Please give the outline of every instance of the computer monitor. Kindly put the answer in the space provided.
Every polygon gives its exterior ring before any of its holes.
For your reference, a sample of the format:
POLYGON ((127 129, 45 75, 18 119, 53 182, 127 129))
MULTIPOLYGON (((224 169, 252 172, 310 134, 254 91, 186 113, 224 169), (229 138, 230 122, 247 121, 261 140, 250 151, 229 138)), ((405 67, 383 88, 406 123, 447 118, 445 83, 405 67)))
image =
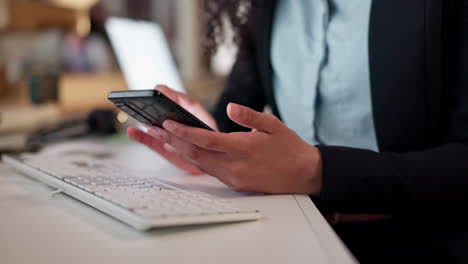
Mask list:
POLYGON ((106 23, 106 28, 118 60, 130 90, 138 90, 151 89, 158 84, 164 84, 177 91, 185 92, 181 79, 176 67, 166 38, 160 26, 156 23, 131 20, 130 19, 111 17, 106 23))

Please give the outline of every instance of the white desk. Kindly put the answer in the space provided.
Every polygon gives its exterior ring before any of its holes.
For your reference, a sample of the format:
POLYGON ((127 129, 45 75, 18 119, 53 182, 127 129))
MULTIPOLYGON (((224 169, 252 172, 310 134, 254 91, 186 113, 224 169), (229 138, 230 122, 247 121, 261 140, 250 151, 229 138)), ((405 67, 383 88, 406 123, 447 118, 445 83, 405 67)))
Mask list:
MULTIPOLYGON (((186 175, 164 162, 144 148, 133 144, 117 144, 120 151, 116 158, 124 158, 131 164, 141 167, 172 183, 179 184, 227 199, 232 199, 236 204, 257 208, 262 211, 263 217, 260 221, 241 223, 208 225, 160 229, 144 233, 137 231, 114 219, 80 202, 62 194, 54 196, 50 196, 51 189, 27 177, 18 174, 4 164, 0 164, 0 264, 57 263, 107 263, 111 264, 164 263, 356 263, 354 259, 320 214, 308 197, 292 195, 274 196, 236 194, 229 190, 217 180, 208 176, 193 177, 186 175)), ((85 149, 97 148, 96 144, 80 144, 85 149)))

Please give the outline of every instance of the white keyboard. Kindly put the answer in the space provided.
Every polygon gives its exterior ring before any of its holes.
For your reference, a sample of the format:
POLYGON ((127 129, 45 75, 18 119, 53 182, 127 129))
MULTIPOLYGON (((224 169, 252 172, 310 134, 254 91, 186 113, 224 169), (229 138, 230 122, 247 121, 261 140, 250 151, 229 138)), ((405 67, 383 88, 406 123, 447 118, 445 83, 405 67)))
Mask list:
POLYGON ((260 218, 260 212, 254 209, 240 208, 224 200, 202 193, 187 191, 162 182, 154 177, 143 176, 138 172, 127 169, 114 163, 98 161, 85 157, 61 158, 53 158, 36 155, 20 155, 16 156, 4 156, 3 160, 25 174, 45 183, 122 221, 139 230, 145 230, 155 227, 159 227, 198 224, 255 220, 260 218))

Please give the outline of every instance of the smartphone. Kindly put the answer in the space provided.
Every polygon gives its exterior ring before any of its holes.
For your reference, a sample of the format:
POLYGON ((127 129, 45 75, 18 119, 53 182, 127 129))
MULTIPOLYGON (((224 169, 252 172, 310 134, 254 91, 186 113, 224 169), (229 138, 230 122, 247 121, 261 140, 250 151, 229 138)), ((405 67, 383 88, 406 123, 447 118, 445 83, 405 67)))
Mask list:
POLYGON ((191 114, 183 108, 160 92, 155 90, 140 90, 136 91, 118 91, 112 92, 108 95, 108 99, 118 108, 133 118, 140 122, 150 126, 155 126, 162 127, 163 122, 169 119, 189 126, 206 129, 211 131, 215 131, 203 122, 191 114))

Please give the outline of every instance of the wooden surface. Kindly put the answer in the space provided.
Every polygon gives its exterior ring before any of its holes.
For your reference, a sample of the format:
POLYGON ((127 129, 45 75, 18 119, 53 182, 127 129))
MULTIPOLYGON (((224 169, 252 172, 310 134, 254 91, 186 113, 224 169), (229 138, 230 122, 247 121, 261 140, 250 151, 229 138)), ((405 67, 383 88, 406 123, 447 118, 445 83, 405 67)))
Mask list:
POLYGON ((0 97, 8 95, 7 94, 7 82, 5 72, 0 66, 0 97))
POLYGON ((98 2, 100 1, 98 0, 41 0, 42 2, 56 6, 60 7, 73 9, 78 10, 83 10, 83 11, 87 10, 98 2))
POLYGON ((8 32, 9 31, 33 31, 44 30, 52 28, 57 28, 67 30, 79 30, 83 27, 83 23, 89 23, 89 19, 87 16, 87 11, 94 0, 78 1, 74 4, 70 1, 60 0, 41 1, 23 0, 3 0, 2 11, 5 15, 2 17, 7 19, 0 24, 0 31, 8 32))
POLYGON ((125 81, 123 77, 119 72, 114 74, 101 74, 97 75, 69 74, 64 75, 60 78, 59 85, 59 105, 61 110, 67 113, 73 112, 88 111, 98 108, 114 108, 112 104, 107 99, 108 94, 112 91, 126 90, 128 89, 125 81))

